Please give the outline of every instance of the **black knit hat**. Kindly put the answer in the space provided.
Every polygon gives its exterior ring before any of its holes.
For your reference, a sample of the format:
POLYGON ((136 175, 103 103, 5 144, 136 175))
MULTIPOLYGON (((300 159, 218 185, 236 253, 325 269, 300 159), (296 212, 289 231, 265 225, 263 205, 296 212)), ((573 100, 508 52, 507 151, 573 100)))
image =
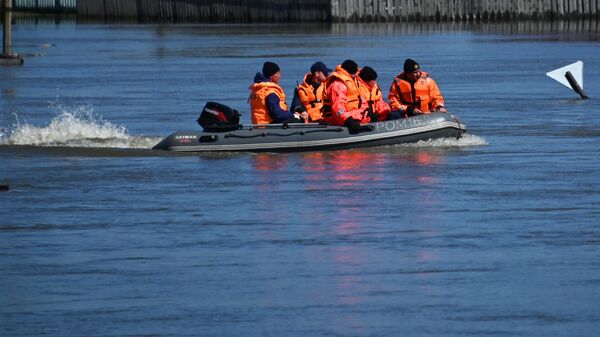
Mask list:
POLYGON ((341 65, 341 67, 349 73, 353 75, 357 73, 355 72, 358 72, 358 66, 356 62, 352 60, 345 60, 341 65))
POLYGON ((270 62, 268 62, 268 61, 264 63, 262 70, 263 75, 268 78, 270 77, 279 71, 280 71, 280 69, 278 65, 276 63, 270 62))
POLYGON ((364 82, 375 80, 377 79, 377 75, 376 71, 373 68, 366 66, 362 68, 359 74, 359 76, 364 82))
POLYGON ((420 68, 419 64, 415 61, 409 58, 405 60, 403 69, 405 73, 415 72, 416 71, 420 69, 420 68))

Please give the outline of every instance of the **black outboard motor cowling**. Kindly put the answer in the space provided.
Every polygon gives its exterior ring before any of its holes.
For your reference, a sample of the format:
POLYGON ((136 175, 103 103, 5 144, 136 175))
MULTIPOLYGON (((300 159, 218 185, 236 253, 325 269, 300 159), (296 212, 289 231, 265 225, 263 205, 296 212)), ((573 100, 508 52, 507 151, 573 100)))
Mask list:
POLYGON ((238 111, 220 103, 212 102, 207 102, 202 111, 199 118, 197 119, 198 123, 205 131, 212 132, 219 132, 235 130, 241 128, 239 121, 241 115, 238 111))

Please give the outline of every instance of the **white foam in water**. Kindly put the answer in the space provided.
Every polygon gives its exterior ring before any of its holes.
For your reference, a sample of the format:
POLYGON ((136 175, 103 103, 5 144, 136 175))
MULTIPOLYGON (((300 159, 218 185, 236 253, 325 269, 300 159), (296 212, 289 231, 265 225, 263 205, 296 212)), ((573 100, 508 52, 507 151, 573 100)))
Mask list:
POLYGON ((60 113, 46 126, 37 126, 26 123, 17 122, 13 128, 0 133, 0 145, 62 146, 67 147, 89 147, 147 149, 158 143, 159 137, 130 136, 124 126, 117 126, 94 115, 92 106, 80 106, 72 109, 59 108, 60 113))
POLYGON ((474 135, 467 134, 463 134, 461 138, 458 139, 454 138, 448 138, 432 139, 425 141, 419 141, 414 143, 402 144, 398 146, 422 148, 428 147, 427 148, 433 147, 433 148, 456 147, 483 146, 489 145, 484 138, 474 135))

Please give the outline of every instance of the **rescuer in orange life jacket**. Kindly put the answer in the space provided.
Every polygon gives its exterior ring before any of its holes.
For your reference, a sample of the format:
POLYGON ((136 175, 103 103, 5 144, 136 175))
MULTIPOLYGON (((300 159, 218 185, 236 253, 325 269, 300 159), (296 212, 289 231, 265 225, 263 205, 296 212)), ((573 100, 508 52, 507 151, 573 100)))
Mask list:
POLYGON ((388 97, 390 101, 391 110, 400 110, 405 117, 421 114, 427 114, 433 111, 443 112, 447 112, 444 105, 444 99, 435 81, 429 77, 428 73, 421 71, 419 64, 411 59, 406 59, 404 63, 403 70, 394 80, 391 85, 388 97))
POLYGON ((316 62, 310 67, 310 72, 305 75, 302 83, 298 84, 294 92, 294 96, 291 105, 292 111, 297 112, 307 111, 311 122, 318 122, 323 119, 321 110, 323 105, 323 94, 325 86, 323 84, 331 72, 332 70, 327 67, 323 62, 316 62))
POLYGON ((374 122, 386 120, 390 111, 390 106, 383 100, 382 93, 376 80, 377 78, 377 73, 372 67, 365 66, 360 70, 357 78, 359 86, 359 91, 362 102, 362 107, 366 113, 370 121, 368 122, 374 122))
POLYGON ((323 108, 322 110, 324 118, 330 125, 342 125, 347 127, 350 133, 355 134, 367 129, 372 130, 372 127, 368 126, 361 127, 361 125, 370 121, 362 106, 358 83, 356 76, 358 72, 358 65, 353 60, 346 60, 342 64, 337 66, 334 72, 329 75, 325 82, 325 90, 323 100, 323 108))
POLYGON ((293 114, 288 110, 285 93, 278 83, 281 77, 280 67, 276 64, 271 62, 265 62, 261 72, 257 72, 254 78, 254 82, 249 88, 251 91, 249 98, 249 102, 251 107, 251 120, 253 124, 290 123, 300 123, 302 119, 308 119, 307 112, 293 114))

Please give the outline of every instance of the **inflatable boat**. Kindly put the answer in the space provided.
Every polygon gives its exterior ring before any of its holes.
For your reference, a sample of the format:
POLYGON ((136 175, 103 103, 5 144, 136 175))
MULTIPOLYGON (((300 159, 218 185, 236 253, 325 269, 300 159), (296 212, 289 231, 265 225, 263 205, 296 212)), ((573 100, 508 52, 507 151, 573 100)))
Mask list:
POLYGON ((283 152, 331 150, 377 146, 407 143, 439 138, 459 137, 466 132, 466 127, 456 116, 450 113, 430 113, 401 119, 377 122, 368 124, 358 134, 351 134, 346 127, 315 124, 277 124, 241 126, 235 130, 223 131, 177 131, 168 136, 152 148, 158 150, 182 152, 211 152, 234 151, 269 152, 283 152))

